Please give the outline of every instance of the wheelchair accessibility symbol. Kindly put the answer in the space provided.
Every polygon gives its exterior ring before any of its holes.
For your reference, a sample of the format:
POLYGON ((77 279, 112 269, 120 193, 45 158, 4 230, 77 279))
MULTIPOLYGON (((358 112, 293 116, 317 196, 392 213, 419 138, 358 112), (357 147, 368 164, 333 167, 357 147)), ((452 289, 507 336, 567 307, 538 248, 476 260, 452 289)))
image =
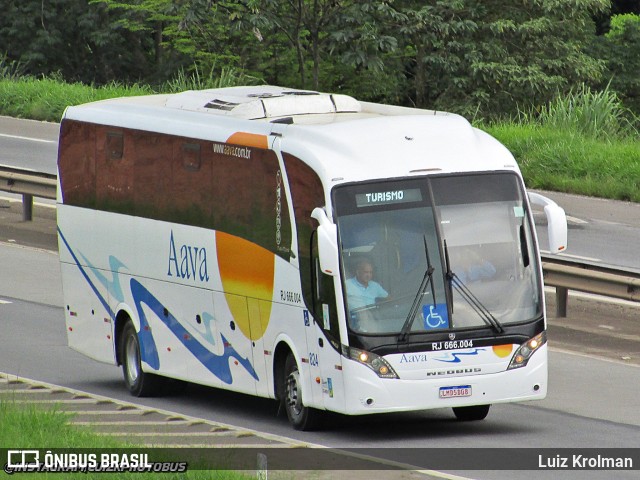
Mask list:
POLYGON ((424 327, 426 330, 443 328, 448 328, 449 322, 447 308, 446 304, 434 304, 430 305, 423 305, 423 317, 424 327))

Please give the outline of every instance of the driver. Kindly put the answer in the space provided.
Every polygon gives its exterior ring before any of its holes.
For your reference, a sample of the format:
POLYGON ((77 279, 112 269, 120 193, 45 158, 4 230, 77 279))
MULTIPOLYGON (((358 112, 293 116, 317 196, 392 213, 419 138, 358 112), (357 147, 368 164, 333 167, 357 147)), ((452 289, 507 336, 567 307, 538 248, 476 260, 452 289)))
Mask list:
POLYGON ((375 304, 378 298, 386 298, 390 295, 380 284, 373 280, 373 266, 370 260, 362 258, 356 264, 355 276, 346 280, 347 299, 351 310, 353 310, 375 304))

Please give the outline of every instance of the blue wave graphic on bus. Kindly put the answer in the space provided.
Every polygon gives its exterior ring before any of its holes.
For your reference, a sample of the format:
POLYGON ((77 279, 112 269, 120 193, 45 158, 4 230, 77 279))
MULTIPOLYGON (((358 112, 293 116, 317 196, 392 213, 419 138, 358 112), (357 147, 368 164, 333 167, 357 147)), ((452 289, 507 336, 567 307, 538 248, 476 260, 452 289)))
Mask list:
POLYGON ((166 308, 160 302, 155 296, 138 281, 132 278, 130 284, 133 297, 141 323, 140 338, 142 344, 148 343, 141 352, 141 357, 154 368, 158 369, 159 365, 154 365, 145 359, 145 355, 149 355, 150 360, 155 361, 157 357, 157 351, 152 338, 147 342, 142 339, 152 335, 142 305, 144 304, 163 321, 176 337, 205 367, 226 384, 231 384, 233 380, 229 364, 230 358, 234 358, 258 381, 258 376, 248 358, 241 357, 224 336, 221 334, 224 350, 221 355, 217 355, 209 350, 190 334, 166 308))
POLYGON ((216 341, 213 335, 212 331, 211 324, 214 320, 214 317, 210 314, 206 312, 202 312, 202 322, 206 331, 203 333, 199 331, 203 338, 213 345, 215 345, 216 341))
MULTIPOLYGON (((255 379, 259 381, 257 373, 247 358, 242 358, 221 333, 224 349, 222 355, 215 355, 189 334, 171 314, 164 318, 165 307, 137 280, 132 279, 130 283, 132 293, 141 322, 139 336, 141 351, 141 359, 155 369, 159 370, 160 362, 156 345, 149 324, 142 308, 143 303, 149 307, 171 330, 208 370, 225 383, 229 384, 233 382, 229 364, 229 358, 235 358, 255 379), (186 338, 189 338, 188 345, 186 338)), ((96 270, 82 253, 80 254, 100 283, 109 290, 114 298, 123 297, 118 274, 118 268, 126 266, 114 256, 109 257, 110 267, 114 269, 114 276, 112 281, 96 270)), ((113 321, 116 313, 110 307, 108 302, 100 292, 59 228, 58 233, 84 278, 113 321)), ((205 333, 203 337, 215 344, 210 324, 214 317, 206 313, 202 315, 205 321, 205 333)))
POLYGON ((477 348, 472 351, 464 352, 448 352, 446 355, 450 358, 436 358, 435 360, 448 363, 460 363, 463 361, 458 357, 463 356, 473 356, 478 355, 478 353, 485 350, 484 348, 477 348))
POLYGON ((119 274, 120 268, 127 268, 125 264, 115 257, 110 255, 109 260, 110 271, 113 272, 112 278, 110 279, 103 275, 99 269, 93 266, 89 259, 80 252, 79 254, 101 284, 107 288, 112 297, 120 302, 124 302, 124 295, 121 288, 119 274))
POLYGON ((73 259, 80 271, 83 276, 88 283, 90 287, 94 292, 98 299, 101 303, 110 316, 111 320, 115 319, 115 315, 113 311, 110 307, 107 301, 101 294, 96 287, 81 264, 79 260, 66 239, 59 227, 58 226, 57 230, 60 237, 64 243, 73 259))

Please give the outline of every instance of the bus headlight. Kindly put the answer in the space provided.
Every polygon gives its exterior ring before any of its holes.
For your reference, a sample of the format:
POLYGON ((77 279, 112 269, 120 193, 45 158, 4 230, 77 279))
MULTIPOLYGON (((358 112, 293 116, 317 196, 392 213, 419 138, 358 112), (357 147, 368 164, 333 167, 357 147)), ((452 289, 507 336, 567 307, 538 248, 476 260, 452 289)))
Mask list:
POLYGON ((546 331, 530 339, 519 347, 512 358, 508 370, 523 367, 527 365, 528 361, 531 357, 540 347, 547 342, 546 331))
POLYGON ((366 351, 350 347, 346 347, 346 356, 351 359, 368 367, 376 373, 381 378, 386 378, 395 379, 399 378, 395 371, 387 361, 382 357, 376 354, 366 351))

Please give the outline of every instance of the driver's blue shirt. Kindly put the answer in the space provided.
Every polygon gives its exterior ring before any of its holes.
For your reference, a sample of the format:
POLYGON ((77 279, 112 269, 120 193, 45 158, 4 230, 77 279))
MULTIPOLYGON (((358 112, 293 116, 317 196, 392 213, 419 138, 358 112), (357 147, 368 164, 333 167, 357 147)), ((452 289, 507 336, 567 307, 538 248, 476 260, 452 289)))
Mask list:
POLYGON ((367 286, 365 286, 358 281, 354 276, 346 281, 347 298, 350 310, 352 310, 375 304, 377 298, 386 298, 389 294, 380 284, 374 281, 369 281, 367 286))

